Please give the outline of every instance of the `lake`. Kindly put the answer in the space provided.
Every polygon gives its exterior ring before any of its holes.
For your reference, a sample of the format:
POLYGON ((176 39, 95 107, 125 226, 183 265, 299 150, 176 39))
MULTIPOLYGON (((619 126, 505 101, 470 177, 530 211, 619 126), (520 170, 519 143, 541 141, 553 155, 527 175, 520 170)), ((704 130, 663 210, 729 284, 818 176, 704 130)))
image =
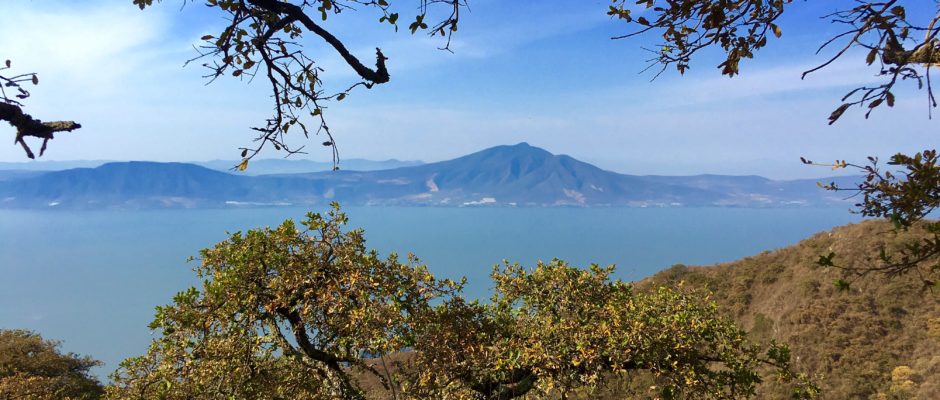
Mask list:
MULTIPOLYGON (((174 293, 196 283, 191 264, 184 260, 226 237, 226 232, 279 224, 285 218, 301 219, 307 209, 287 208, 254 209, 125 211, 0 211, 0 328, 22 328, 38 331, 46 338, 64 341, 62 349, 92 356, 107 363, 95 371, 104 378, 125 357, 142 354, 152 338, 147 327, 156 305, 168 303, 174 293)), ((860 220, 845 209, 629 208, 489 208, 346 207, 351 227, 364 227, 369 246, 383 252, 415 253, 438 277, 468 277, 468 296, 487 297, 491 267, 504 259, 530 266, 538 260, 561 258, 577 266, 617 264, 619 278, 637 280, 677 263, 696 265, 724 262, 793 244, 819 231, 860 220)))

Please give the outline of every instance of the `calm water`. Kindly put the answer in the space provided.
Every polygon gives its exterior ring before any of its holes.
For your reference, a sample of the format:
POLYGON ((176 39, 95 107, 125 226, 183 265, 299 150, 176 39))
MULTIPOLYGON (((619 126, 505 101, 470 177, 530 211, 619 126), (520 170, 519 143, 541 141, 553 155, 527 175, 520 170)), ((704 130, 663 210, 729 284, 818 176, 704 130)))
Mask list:
MULTIPOLYGON (((93 356, 107 363, 96 372, 103 376, 111 372, 122 358, 143 353, 151 337, 147 327, 155 305, 168 303, 174 293, 196 283, 186 258, 226 237, 226 232, 279 224, 285 218, 301 218, 307 209, 275 208, 270 209, 73 212, 0 211, 0 328, 24 328, 38 331, 48 338, 65 341, 63 349, 93 356)), ((416 253, 437 276, 469 278, 468 295, 482 297, 489 291, 488 275, 493 265, 505 259, 527 265, 557 257, 580 266, 590 263, 617 264, 620 278, 636 280, 676 263, 705 264, 721 262, 792 244, 814 233, 859 219, 843 209, 637 209, 615 208, 582 209, 536 208, 374 208, 347 208, 351 226, 365 227, 368 245, 383 252, 416 253)))

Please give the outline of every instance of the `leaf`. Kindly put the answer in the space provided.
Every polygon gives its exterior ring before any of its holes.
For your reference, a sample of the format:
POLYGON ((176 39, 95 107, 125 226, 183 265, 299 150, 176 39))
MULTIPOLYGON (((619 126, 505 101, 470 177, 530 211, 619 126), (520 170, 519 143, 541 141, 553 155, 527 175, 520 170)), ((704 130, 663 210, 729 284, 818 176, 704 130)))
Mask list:
POLYGON ((243 71, 239 69, 233 71, 232 75, 233 77, 237 77, 241 75, 243 71))
POLYGON ((213 39, 215 37, 212 35, 205 35, 201 37, 201 40, 205 40, 204 41, 213 39))
POLYGON ((825 267, 834 266, 834 265, 833 261, 832 261, 836 254, 834 252, 830 252, 828 255, 824 256, 820 256, 816 263, 817 265, 821 267, 825 267))
POLYGON ((771 24, 771 28, 774 34, 777 38, 780 38, 782 35, 782 31, 779 26, 778 26, 775 24, 771 24))
POLYGON ((346 93, 341 93, 336 97, 337 101, 341 101, 346 98, 346 93))
POLYGON ((874 62, 878 53, 878 49, 874 47, 868 54, 866 58, 866 62, 869 66, 870 65, 874 62))
POLYGON ((833 282, 838 291, 848 291, 850 288, 850 283, 842 279, 838 279, 833 282))
POLYGON ((891 9, 891 13, 897 17, 902 20, 906 20, 906 15, 905 8, 902 6, 896 6, 891 9))
POLYGON ((38 77, 36 74, 33 74, 32 77, 32 84, 34 85, 38 85, 39 82, 38 77))
POLYGON ((831 125, 839 119, 842 115, 850 106, 851 105, 847 103, 843 103, 845 104, 840 105, 837 109, 832 112, 828 119, 829 119, 829 125, 831 125))
POLYGON ((6 67, 9 68, 11 65, 11 60, 7 59, 5 62, 6 67))
POLYGON ((886 100, 887 104, 889 107, 893 107, 895 102, 895 96, 890 92, 886 92, 886 100))
POLYGON ((241 163, 237 166, 237 169, 240 171, 244 171, 246 170, 248 166, 249 161, 246 157, 246 159, 243 159, 241 163))

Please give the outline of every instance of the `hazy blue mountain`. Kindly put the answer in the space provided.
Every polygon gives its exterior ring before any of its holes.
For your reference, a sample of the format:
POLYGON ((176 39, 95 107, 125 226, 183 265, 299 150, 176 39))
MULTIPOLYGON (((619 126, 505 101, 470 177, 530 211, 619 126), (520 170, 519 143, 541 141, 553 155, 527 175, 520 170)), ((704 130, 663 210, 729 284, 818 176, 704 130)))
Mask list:
POLYGON ((4 170, 9 171, 13 170, 30 171, 55 171, 78 168, 91 168, 98 167, 110 161, 98 160, 57 161, 35 160, 29 160, 21 162, 0 162, 0 170, 4 170))
MULTIPOLYGON (((217 171, 193 164, 141 162, 108 163, 96 168, 83 168, 4 178, 0 173, 0 208, 92 208, 215 207, 320 204, 335 200, 348 204, 372 205, 515 206, 605 206, 660 207, 709 206, 768 207, 848 205, 849 201, 818 188, 815 180, 776 181, 756 176, 701 175, 697 176, 646 176, 626 175, 604 170, 565 155, 556 155, 524 143, 511 146, 498 146, 448 161, 373 171, 344 170, 298 174, 281 174, 250 176, 217 171)), ((852 178, 838 178, 845 185, 852 178)))
POLYGON ((0 181, 8 180, 19 179, 38 176, 43 174, 48 171, 34 170, 0 170, 0 181))
MULTIPOLYGON (((260 159, 251 161, 251 167, 244 172, 238 174, 249 175, 305 173, 333 170, 333 163, 329 161, 321 161, 298 159, 260 159)), ((60 161, 31 160, 20 162, 0 162, 0 171, 29 171, 59 171, 78 168, 93 168, 116 161, 95 160, 60 161)), ((355 159, 343 159, 340 163, 340 168, 345 170, 366 171, 389 169, 409 166, 422 165, 423 161, 404 161, 395 159, 381 160, 355 159)), ((190 163, 211 169, 226 172, 230 172, 241 160, 212 160, 210 161, 199 161, 190 163)))
MULTIPOLYGON (((332 161, 320 161, 297 159, 263 159, 251 161, 249 169, 238 174, 251 175, 286 174, 305 173, 325 171, 330 171, 334 168, 332 161)), ((404 161, 395 159, 383 160, 351 159, 342 159, 339 164, 340 170, 367 171, 389 169, 410 166, 422 165, 423 161, 404 161)), ((193 164, 220 171, 231 171, 233 167, 239 164, 240 160, 214 160, 203 162, 197 162, 193 164)))

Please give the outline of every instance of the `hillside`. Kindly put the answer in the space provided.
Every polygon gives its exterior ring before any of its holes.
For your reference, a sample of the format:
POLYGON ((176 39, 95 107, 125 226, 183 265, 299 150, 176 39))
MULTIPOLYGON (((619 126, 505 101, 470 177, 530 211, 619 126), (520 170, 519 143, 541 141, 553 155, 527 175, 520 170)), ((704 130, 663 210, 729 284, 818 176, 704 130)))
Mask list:
MULTIPOLYGON (((493 206, 555 206, 698 207, 702 206, 743 207, 847 206, 852 203, 838 194, 818 189, 815 180, 777 181, 755 176, 698 175, 694 176, 651 176, 627 175, 605 170, 565 155, 557 155, 525 143, 510 146, 497 146, 448 161, 373 171, 351 171, 347 170, 306 173, 259 175, 233 174, 185 163, 127 162, 108 163, 94 168, 78 168, 44 173, 15 171, 0 173, 0 208, 208 208, 287 205, 307 206, 339 201, 346 205, 493 206)), ((838 178, 843 185, 850 185, 855 177, 838 178)))
MULTIPOLYGON (((714 301, 743 327, 751 331, 754 338, 763 341, 772 339, 790 344, 797 367, 814 374, 818 374, 827 399, 867 398, 880 394, 891 395, 892 370, 900 366, 910 367, 913 399, 940 399, 940 292, 925 290, 915 275, 891 278, 873 274, 854 280, 849 291, 838 291, 832 282, 843 277, 840 271, 815 267, 818 256, 836 252, 836 260, 844 265, 861 265, 883 245, 890 247, 916 237, 912 232, 898 236, 890 232, 890 226, 884 221, 867 221, 818 234, 793 246, 760 254, 730 263, 707 267, 674 266, 639 284, 641 288, 684 281, 687 287, 706 288, 714 293, 714 301)), ((789 397, 779 388, 767 384, 759 397, 789 397)))

